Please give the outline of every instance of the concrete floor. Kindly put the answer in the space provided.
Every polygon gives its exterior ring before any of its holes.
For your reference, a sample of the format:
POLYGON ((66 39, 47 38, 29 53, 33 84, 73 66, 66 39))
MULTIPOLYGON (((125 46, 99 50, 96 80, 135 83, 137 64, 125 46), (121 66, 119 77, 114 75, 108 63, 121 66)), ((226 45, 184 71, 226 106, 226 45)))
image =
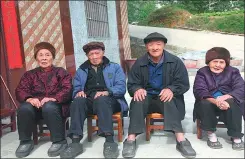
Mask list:
MULTIPOLYGON (((196 125, 192 121, 192 113, 194 102, 193 89, 192 89, 195 76, 191 71, 189 78, 191 86, 190 90, 185 94, 186 110, 186 114, 185 118, 182 122, 184 130, 186 133, 185 135, 191 143, 193 147, 197 153, 197 158, 244 158, 244 151, 236 151, 232 150, 231 145, 229 138, 226 133, 227 130, 222 128, 218 129, 217 134, 219 141, 223 144, 223 148, 215 150, 208 147, 206 143, 206 136, 201 140, 197 139, 196 134, 196 125)), ((163 131, 156 131, 152 134, 150 142, 145 141, 145 134, 138 136, 137 141, 137 149, 136 158, 183 158, 180 154, 175 147, 176 145, 175 138, 173 135, 163 131)), ((82 142, 84 146, 84 153, 78 156, 77 158, 103 158, 103 148, 104 138, 99 137, 95 134, 91 143, 87 143, 87 132, 85 131, 84 136, 82 142)), ((15 158, 15 151, 19 144, 17 131, 15 132, 7 133, 8 130, 5 130, 3 137, 1 139, 1 158, 15 158)), ((47 151, 51 144, 48 137, 44 137, 39 140, 39 144, 35 147, 34 151, 27 158, 48 158, 47 151)), ((124 118, 125 125, 124 126, 124 139, 127 135, 128 122, 128 118, 124 118)), ((119 143, 120 154, 119 158, 122 158, 121 151, 123 147, 122 143, 119 143)), ((126 96, 129 103, 131 99, 127 93, 126 96)), ((115 135, 115 141, 117 141, 117 135, 115 135)), ((243 134, 244 132, 244 122, 243 124, 243 134)), ((84 130, 86 129, 86 125, 84 125, 84 130)), ((69 143, 71 139, 67 139, 69 143)), ((244 73, 241 74, 244 76, 244 73)))

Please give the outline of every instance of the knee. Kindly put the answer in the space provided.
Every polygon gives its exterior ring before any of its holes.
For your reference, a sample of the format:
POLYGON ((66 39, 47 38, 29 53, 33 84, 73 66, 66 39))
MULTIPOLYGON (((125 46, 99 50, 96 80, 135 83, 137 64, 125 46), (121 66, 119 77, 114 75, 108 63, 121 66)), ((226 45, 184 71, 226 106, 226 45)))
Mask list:
MULTIPOLYGON (((167 102, 161 101, 160 102, 163 106, 167 106, 168 105, 177 107, 175 100, 176 102, 176 98, 174 97, 169 101, 165 101, 167 102)), ((160 98, 159 99, 160 101, 160 98)))
POLYGON ((94 101, 94 103, 96 106, 103 107, 110 105, 110 97, 106 96, 101 96, 97 97, 94 101))
POLYGON ((77 110, 85 107, 86 105, 86 98, 80 97, 78 97, 74 99, 70 106, 70 110, 72 111, 76 111, 77 110))
POLYGON ((239 107, 233 98, 229 98, 231 99, 227 99, 226 101, 230 106, 231 109, 239 108, 239 107))
MULTIPOLYGON (((226 110, 230 111, 239 112, 240 111, 241 112, 241 110, 239 106, 234 100, 235 99, 229 99, 227 100, 226 100, 230 107, 230 108, 226 110)), ((243 113, 241 113, 241 114, 242 114, 243 113)))
POLYGON ((137 107, 142 107, 140 106, 144 107, 142 106, 147 103, 147 99, 145 99, 148 97, 144 97, 146 98, 144 99, 141 101, 134 101, 134 99, 131 100, 130 107, 135 107, 133 106, 137 105, 137 107))
POLYGON ((18 112, 17 110, 18 114, 28 114, 33 113, 34 109, 33 105, 29 104, 31 103, 25 102, 23 103, 21 103, 19 109, 18 107, 18 112))
POLYGON ((54 102, 52 101, 48 101, 50 102, 46 102, 42 107, 42 112, 48 113, 55 112, 60 108, 57 107, 62 107, 58 105, 54 102))
POLYGON ((203 110, 206 111, 204 110, 208 110, 212 108, 213 108, 214 104, 209 101, 204 99, 205 100, 202 100, 198 103, 197 104, 199 109, 203 110))
POLYGON ((133 114, 138 113, 136 114, 141 113, 139 114, 143 113, 145 116, 148 111, 146 108, 149 108, 146 106, 148 103, 146 98, 141 101, 134 101, 134 99, 131 100, 130 105, 129 115, 131 116, 133 114))

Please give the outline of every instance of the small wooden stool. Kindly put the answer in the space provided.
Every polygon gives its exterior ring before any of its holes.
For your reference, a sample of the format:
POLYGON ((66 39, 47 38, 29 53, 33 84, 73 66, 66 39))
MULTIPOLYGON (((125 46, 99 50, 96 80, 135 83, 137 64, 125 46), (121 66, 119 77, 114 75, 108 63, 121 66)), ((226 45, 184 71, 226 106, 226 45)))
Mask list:
MULTIPOLYGON (((202 139, 202 129, 200 127, 201 122, 198 118, 196 121, 197 127, 197 137, 198 139, 202 139)), ((222 123, 218 123, 216 127, 219 128, 226 128, 225 124, 222 123)))
MULTIPOLYGON (((45 124, 43 119, 41 119, 41 121, 40 119, 34 127, 33 132, 33 140, 35 145, 39 144, 38 143, 38 137, 50 136, 50 132, 43 132, 44 130, 48 130, 48 128, 45 124), (38 131, 39 129, 39 133, 38 131)), ((69 128, 69 117, 67 117, 64 121, 65 126, 65 130, 68 130, 69 128)))
POLYGON ((150 135, 153 129, 154 130, 160 130, 164 129, 164 125, 154 125, 154 121, 159 120, 163 120, 163 118, 164 118, 162 114, 156 113, 150 113, 152 114, 148 114, 146 118, 146 141, 149 141, 150 139, 150 135))
MULTIPOLYGON (((91 142, 92 140, 92 135, 96 130, 98 133, 99 128, 98 127, 98 116, 96 115, 89 115, 87 119, 87 128, 88 138, 88 142, 91 142), (93 126, 92 124, 92 120, 96 120, 96 126, 93 126)), ((114 130, 118 130, 118 142, 122 142, 123 130, 123 118, 121 114, 121 112, 120 112, 113 114, 112 117, 115 123, 118 123, 116 124, 118 125, 113 127, 114 130)))

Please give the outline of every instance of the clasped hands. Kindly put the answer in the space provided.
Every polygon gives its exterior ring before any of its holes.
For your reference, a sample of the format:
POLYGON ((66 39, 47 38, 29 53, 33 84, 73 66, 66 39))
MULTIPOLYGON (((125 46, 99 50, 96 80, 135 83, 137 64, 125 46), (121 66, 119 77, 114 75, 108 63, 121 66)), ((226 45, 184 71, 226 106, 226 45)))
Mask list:
POLYGON ((46 102, 51 101, 55 101, 53 102, 58 101, 54 98, 44 97, 41 101, 37 98, 29 98, 25 101, 28 102, 34 106, 35 107, 39 108, 43 106, 46 102))
POLYGON ((229 103, 224 100, 226 100, 230 98, 231 98, 233 97, 227 94, 225 95, 224 95, 217 97, 215 101, 216 101, 216 105, 219 109, 223 110, 227 110, 229 107, 230 109, 230 107, 229 103))
MULTIPOLYGON (((169 101, 168 102, 172 100, 173 96, 173 92, 168 88, 164 88, 166 89, 162 89, 162 90, 158 96, 159 96, 161 101, 165 102, 169 101)), ((143 101, 147 95, 147 94, 146 90, 141 88, 142 89, 138 89, 134 94, 134 98, 133 96, 134 101, 143 101)))
MULTIPOLYGON (((99 91, 98 93, 97 91, 94 97, 94 99, 95 99, 100 96, 108 96, 109 94, 109 92, 107 91, 99 91)), ((86 98, 87 96, 84 91, 81 91, 77 93, 75 97, 76 98, 77 97, 81 97, 86 98)))

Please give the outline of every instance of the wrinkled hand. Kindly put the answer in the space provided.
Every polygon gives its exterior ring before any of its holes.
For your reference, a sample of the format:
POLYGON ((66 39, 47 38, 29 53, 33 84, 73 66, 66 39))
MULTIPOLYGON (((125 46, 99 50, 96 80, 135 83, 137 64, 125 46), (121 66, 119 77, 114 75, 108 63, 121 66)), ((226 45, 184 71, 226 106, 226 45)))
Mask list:
POLYGON ((95 99, 100 96, 108 96, 109 94, 109 92, 107 91, 102 91, 100 92, 96 92, 96 93, 94 97, 94 99, 95 99))
POLYGON ((223 110, 227 110, 229 107, 230 109, 230 107, 229 103, 225 101, 219 102, 217 100, 216 104, 218 108, 219 106, 219 109, 223 110))
POLYGON ((172 100, 173 96, 173 92, 168 88, 164 89, 160 92, 159 97, 160 95, 160 100, 164 102, 167 102, 168 100, 168 102, 172 100))
POLYGON ((41 100, 41 105, 43 105, 47 102, 50 101, 54 101, 52 102, 58 101, 54 98, 50 98, 46 97, 41 100))
POLYGON ((143 101, 145 98, 147 94, 146 90, 144 89, 141 89, 137 90, 134 94, 134 98, 133 96, 134 100, 135 101, 143 101))
POLYGON ((86 98, 86 93, 85 95, 84 91, 81 91, 77 93, 75 97, 76 98, 77 97, 81 97, 86 98))
POLYGON ((25 101, 28 102, 33 105, 33 106, 38 108, 42 106, 41 103, 38 98, 29 98, 25 101))
POLYGON ((223 95, 216 98, 216 100, 219 104, 220 106, 220 102, 221 103, 226 100, 230 98, 231 98, 233 97, 228 94, 224 95, 223 95))

